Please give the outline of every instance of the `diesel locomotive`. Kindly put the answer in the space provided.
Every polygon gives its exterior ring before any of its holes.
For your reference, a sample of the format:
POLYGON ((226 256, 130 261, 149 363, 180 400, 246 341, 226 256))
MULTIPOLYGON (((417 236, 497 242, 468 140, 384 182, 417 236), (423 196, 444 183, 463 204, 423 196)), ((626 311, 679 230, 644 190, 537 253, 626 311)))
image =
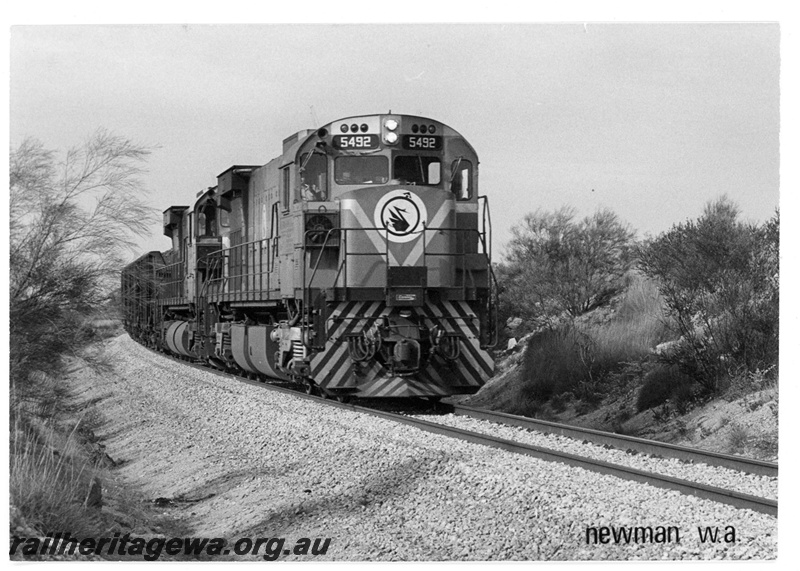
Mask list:
POLYGON ((131 337, 149 347, 263 380, 274 379, 301 384, 309 391, 346 400, 351 397, 439 397, 476 392, 493 373, 494 361, 489 351, 496 342, 496 286, 491 265, 491 228, 487 198, 478 194, 478 158, 471 144, 450 126, 428 118, 388 113, 345 118, 285 138, 281 155, 263 165, 233 165, 217 177, 216 185, 199 193, 193 206, 172 206, 163 213, 164 234, 172 240, 170 250, 148 252, 123 269, 121 278, 124 327, 131 337))

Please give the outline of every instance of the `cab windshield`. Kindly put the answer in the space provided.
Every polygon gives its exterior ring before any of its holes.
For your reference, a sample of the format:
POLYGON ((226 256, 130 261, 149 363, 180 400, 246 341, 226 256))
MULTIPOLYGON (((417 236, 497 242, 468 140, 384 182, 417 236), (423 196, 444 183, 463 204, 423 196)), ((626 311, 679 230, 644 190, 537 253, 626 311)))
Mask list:
POLYGON ((344 185, 367 184, 385 184, 389 179, 389 162, 386 156, 349 156, 337 157, 334 164, 334 177, 337 184, 344 185))
POLYGON ((441 181, 441 163, 439 157, 431 156, 409 155, 402 155, 394 157, 394 178, 398 180, 401 184, 411 184, 433 186, 439 185, 441 181))

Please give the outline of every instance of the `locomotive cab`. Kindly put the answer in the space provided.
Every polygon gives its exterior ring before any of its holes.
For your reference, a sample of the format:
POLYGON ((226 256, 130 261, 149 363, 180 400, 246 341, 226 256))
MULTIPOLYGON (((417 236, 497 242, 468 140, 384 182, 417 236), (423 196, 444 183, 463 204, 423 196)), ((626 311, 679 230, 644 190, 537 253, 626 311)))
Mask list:
MULTIPOLYGON (((426 282, 431 286, 488 287, 488 274, 485 270, 488 247, 484 242, 486 227, 480 228, 477 189, 477 154, 460 134, 444 124, 420 117, 395 115, 376 115, 344 119, 326 125, 307 136, 294 153, 297 183, 292 191, 286 186, 284 196, 292 196, 294 213, 305 212, 305 247, 318 248, 327 238, 326 253, 312 252, 306 261, 306 270, 334 269, 343 288, 389 288, 389 266, 423 266, 423 260, 431 263, 426 282), (436 230, 444 237, 446 228, 448 237, 438 251, 426 247, 425 256, 408 256, 401 244, 419 250, 419 237, 429 246, 436 230), (339 240, 353 238, 334 266, 329 250, 340 247, 339 240), (357 245, 352 230, 363 230, 366 245, 357 245), (371 242, 373 246, 373 261, 368 259, 371 242), (337 226, 344 228, 344 234, 331 230, 337 226), (358 260, 353 256, 362 255, 366 258, 358 260)), ((306 287, 315 287, 298 275, 293 277, 306 287)), ((288 168, 283 183, 292 185, 288 168)), ((315 284, 322 284, 326 279, 315 274, 315 284)))

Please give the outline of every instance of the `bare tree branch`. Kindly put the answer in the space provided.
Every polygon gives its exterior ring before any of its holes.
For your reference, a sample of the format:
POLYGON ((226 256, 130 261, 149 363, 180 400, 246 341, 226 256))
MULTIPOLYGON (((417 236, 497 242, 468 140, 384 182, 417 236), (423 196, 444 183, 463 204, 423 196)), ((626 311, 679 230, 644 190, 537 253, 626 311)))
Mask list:
MULTIPOLYGON (((125 250, 133 245, 133 238, 146 232, 146 221, 154 212, 141 201, 145 193, 140 177, 143 165, 151 150, 100 128, 80 146, 67 150, 60 161, 55 153, 34 139, 25 139, 10 155, 10 312, 12 336, 41 335, 43 324, 57 322, 64 311, 81 311, 95 304, 105 296, 109 280, 114 278, 123 264, 122 256, 125 250)), ((20 340, 15 346, 28 347, 33 341, 20 340)), ((25 361, 25 357, 18 357, 17 362, 25 361)), ((64 340, 54 338, 58 345, 64 340)))

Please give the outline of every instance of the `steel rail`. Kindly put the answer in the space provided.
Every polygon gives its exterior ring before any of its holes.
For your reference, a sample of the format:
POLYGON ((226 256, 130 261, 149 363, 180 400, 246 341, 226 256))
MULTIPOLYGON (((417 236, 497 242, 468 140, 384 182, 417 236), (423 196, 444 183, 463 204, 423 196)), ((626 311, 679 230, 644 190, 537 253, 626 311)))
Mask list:
POLYGON ((673 490, 689 495, 733 506, 740 509, 748 509, 777 517, 777 501, 716 487, 593 459, 471 431, 455 428, 409 416, 387 412, 347 403, 343 403, 218 370, 162 353, 161 355, 194 368, 256 386, 265 389, 291 395, 321 404, 370 415, 414 427, 427 432, 441 435, 537 458, 547 461, 554 461, 627 480, 643 483, 659 488, 673 490))
POLYGON ((455 414, 495 422, 500 424, 516 426, 539 432, 556 434, 624 450, 630 450, 645 454, 673 458, 691 462, 704 463, 708 465, 728 468, 742 472, 773 477, 778 477, 778 464, 744 457, 725 454, 619 434, 536 419, 457 404, 447 406, 455 414))

